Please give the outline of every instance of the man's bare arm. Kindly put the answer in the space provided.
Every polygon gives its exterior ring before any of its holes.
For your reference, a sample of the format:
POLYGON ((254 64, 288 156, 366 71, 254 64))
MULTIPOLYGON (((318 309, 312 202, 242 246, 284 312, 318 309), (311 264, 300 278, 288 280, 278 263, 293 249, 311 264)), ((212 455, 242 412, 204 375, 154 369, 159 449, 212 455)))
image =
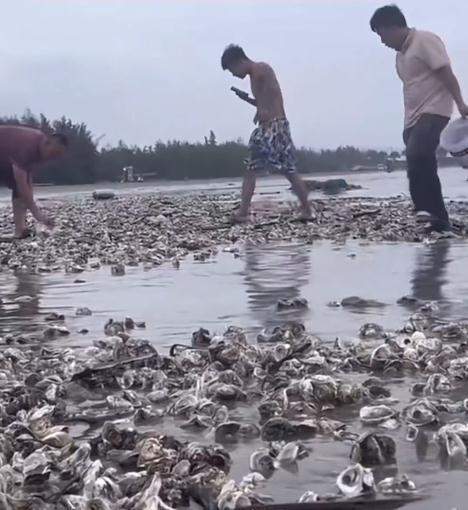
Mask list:
POLYGON ((30 184, 27 171, 18 166, 19 165, 14 164, 13 167, 14 178, 16 182, 18 193, 24 202, 26 206, 31 212, 35 217, 39 210, 34 200, 33 192, 31 184, 30 184))
POLYGON ((468 107, 465 103, 463 97, 459 83, 457 78, 453 72, 451 66, 445 66, 435 72, 440 80, 451 94, 457 106, 460 113, 463 117, 468 117, 468 107))
POLYGON ((250 97, 248 93, 239 89, 235 87, 231 87, 231 89, 239 98, 252 105, 256 107, 257 105, 257 101, 253 98, 250 97))
POLYGON ((49 227, 53 227, 53 221, 42 213, 35 202, 33 192, 31 181, 27 171, 15 164, 13 164, 13 173, 16 184, 19 197, 22 199, 25 205, 31 212, 35 219, 49 227))

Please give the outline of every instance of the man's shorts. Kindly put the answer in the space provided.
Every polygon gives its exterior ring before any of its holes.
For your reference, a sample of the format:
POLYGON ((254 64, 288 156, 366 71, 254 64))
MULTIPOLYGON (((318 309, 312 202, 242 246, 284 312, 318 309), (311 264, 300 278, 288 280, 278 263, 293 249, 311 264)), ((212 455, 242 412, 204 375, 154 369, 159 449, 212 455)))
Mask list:
POLYGON ((248 147, 249 151, 249 156, 245 162, 248 170, 255 171, 263 169, 270 166, 282 174, 286 175, 290 175, 295 173, 297 169, 297 163, 294 144, 291 137, 288 119, 280 118, 261 125, 254 130, 250 138, 248 147))
POLYGON ((0 166, 0 186, 4 186, 12 190, 12 194, 13 198, 17 198, 18 194, 16 182, 14 177, 13 170, 12 166, 8 166, 2 165, 4 166, 0 166))

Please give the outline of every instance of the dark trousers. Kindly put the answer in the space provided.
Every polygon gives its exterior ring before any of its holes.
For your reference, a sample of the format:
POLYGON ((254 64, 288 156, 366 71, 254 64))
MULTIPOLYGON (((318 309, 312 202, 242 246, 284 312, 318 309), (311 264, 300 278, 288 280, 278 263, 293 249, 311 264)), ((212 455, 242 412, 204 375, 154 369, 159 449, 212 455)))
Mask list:
POLYGON ((441 222, 446 224, 450 220, 444 203, 440 182, 437 171, 436 151, 439 145, 441 133, 450 120, 446 117, 432 114, 423 114, 415 125, 405 130, 403 136, 406 147, 407 171, 410 193, 416 210, 429 212, 441 222))
POLYGON ((18 198, 18 192, 15 177, 14 179, 13 169, 11 165, 0 165, 0 187, 4 186, 12 190, 12 198, 18 198))

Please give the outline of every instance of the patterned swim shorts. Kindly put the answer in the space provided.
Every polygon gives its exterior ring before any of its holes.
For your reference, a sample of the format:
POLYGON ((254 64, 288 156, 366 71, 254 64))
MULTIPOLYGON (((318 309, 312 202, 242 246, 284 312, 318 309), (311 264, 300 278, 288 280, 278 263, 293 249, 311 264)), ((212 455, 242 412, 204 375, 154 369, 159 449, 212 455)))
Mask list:
POLYGON ((253 131, 249 141, 249 156, 246 161, 247 169, 252 171, 261 170, 268 166, 272 167, 284 175, 296 173, 297 164, 294 145, 291 137, 289 123, 287 119, 283 118, 279 118, 259 126, 253 131))

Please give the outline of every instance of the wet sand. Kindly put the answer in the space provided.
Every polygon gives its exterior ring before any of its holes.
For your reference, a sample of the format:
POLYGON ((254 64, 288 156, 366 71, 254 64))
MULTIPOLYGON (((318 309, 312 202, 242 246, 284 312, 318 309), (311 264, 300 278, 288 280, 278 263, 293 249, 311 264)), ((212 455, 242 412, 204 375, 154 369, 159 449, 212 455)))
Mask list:
MULTIPOLYGON (((0 307, 0 337, 11 331, 37 331, 46 327, 45 316, 52 311, 63 313, 72 335, 51 342, 52 346, 84 348, 103 336, 103 325, 110 318, 121 320, 127 316, 146 321, 147 330, 136 330, 132 336, 147 338, 163 353, 173 343, 189 343, 192 332, 201 327, 221 334, 230 324, 246 328, 252 344, 261 329, 293 320, 303 321, 309 331, 331 344, 338 337, 345 339, 356 338, 361 324, 375 321, 390 330, 399 329, 413 311, 395 302, 404 295, 438 303, 440 318, 462 319, 468 315, 467 242, 463 239, 438 240, 415 237, 416 227, 412 219, 408 219, 409 205, 401 202, 369 201, 363 207, 380 213, 354 218, 363 228, 342 232, 328 228, 335 212, 345 216, 359 210, 356 202, 323 201, 319 225, 298 225, 289 221, 290 211, 269 203, 257 205, 257 220, 264 223, 266 217, 277 223, 230 228, 223 225, 227 212, 233 205, 228 195, 221 202, 211 201, 219 229, 202 231, 203 242, 192 249, 182 248, 180 269, 171 266, 170 260, 176 255, 171 253, 161 265, 128 250, 134 238, 142 245, 144 236, 128 229, 118 238, 110 238, 100 248, 102 256, 107 251, 111 256, 100 269, 91 270, 88 265, 93 246, 83 254, 78 244, 72 258, 70 250, 58 254, 51 274, 29 270, 46 263, 38 254, 30 266, 20 267, 16 274, 5 267, 0 276, 0 287, 3 303, 0 307), (387 306, 378 308, 351 309, 330 307, 328 303, 355 295, 383 302, 387 306), (305 297, 310 302, 308 311, 277 313, 276 304, 279 299, 305 297), (383 209, 384 219, 392 218, 400 225, 395 242, 383 241, 387 226, 374 228, 383 209), (111 277, 109 265, 120 258, 128 262, 137 259, 137 267, 127 266, 125 276, 111 277), (94 312, 91 317, 75 317, 75 308, 87 306, 94 312), (64 273, 64 266, 83 265, 84 272, 64 273), (14 302, 19 296, 32 296, 28 303, 14 302), (223 247, 235 245, 235 251, 222 252, 223 247), (77 334, 83 328, 90 329, 87 335, 77 334), (207 256, 195 260, 205 250, 207 256), (84 283, 74 283, 79 278, 84 283)), ((297 475, 280 469, 262 488, 262 492, 272 495, 278 503, 293 502, 306 490, 324 493, 332 490, 337 474, 348 464, 349 444, 318 436, 307 444, 313 449, 310 457, 300 462, 297 475)), ((397 440, 398 472, 407 474, 431 500, 407 505, 410 510, 461 507, 467 482, 464 471, 444 471, 440 467, 434 445, 430 446, 424 461, 417 458, 413 444, 405 442, 405 431, 403 427, 389 434, 397 440)), ((227 447, 234 461, 230 476, 238 480, 248 472, 248 457, 261 442, 254 441, 227 447)), ((415 374, 388 379, 387 383, 400 410, 413 399, 408 387, 426 377, 415 374)), ((212 442, 212 437, 190 433, 181 429, 172 418, 157 428, 182 439, 212 442)), ((187 230, 195 239, 196 225, 210 226, 210 218, 203 218, 202 210, 194 222, 187 217, 181 232, 176 231, 184 219, 176 217, 171 228, 181 238, 187 230)), ((359 432, 366 430, 357 420, 360 406, 350 406, 330 413, 359 432)), ((106 211, 106 226, 117 233, 119 225, 114 225, 111 215, 114 205, 124 209, 129 203, 124 201, 93 205, 99 211, 106 211)), ((63 218, 73 209, 76 217, 91 202, 80 202, 56 206, 63 218)), ((256 408, 240 404, 231 416, 256 420, 256 408)), ((164 214, 160 207, 172 209, 179 203, 171 200, 158 204, 158 214, 164 214)), ((86 236, 92 236, 97 223, 90 213, 86 236)), ((155 230, 165 223, 160 221, 159 225, 147 224, 144 228, 155 230)), ((51 244, 39 237, 39 242, 49 250, 51 244)), ((455 205, 458 212, 465 212, 464 204, 455 205)), ((168 242, 169 237, 166 231, 161 242, 168 242)), ((137 200, 138 208, 148 204, 137 200)), ((179 242, 169 245, 177 251, 179 242)))
MULTIPOLYGON (((430 243, 446 237, 461 239, 468 237, 468 204, 459 201, 450 203, 448 208, 455 228, 455 234, 426 232, 425 226, 417 223, 410 202, 401 198, 384 199, 374 198, 331 198, 313 201, 313 220, 306 222, 301 221, 294 203, 275 200, 257 202, 247 223, 236 225, 231 221, 238 207, 237 195, 232 192, 214 195, 198 194, 180 196, 150 195, 130 195, 102 201, 90 199, 63 200, 49 204, 49 210, 58 224, 52 232, 39 229, 31 238, 19 241, 0 242, 0 259, 3 267, 24 273, 43 273, 59 271, 76 274, 105 265, 111 266, 113 275, 124 273, 126 268, 141 265, 147 268, 155 267, 169 261, 177 265, 190 254, 197 260, 205 260, 214 256, 221 249, 237 253, 247 244, 265 245, 277 242, 299 242, 311 244, 320 240, 330 240, 340 244, 352 239, 368 242, 401 242, 430 243)), ((6 235, 12 212, 6 207, 0 210, 0 221, 4 225, 0 237, 6 235)))

